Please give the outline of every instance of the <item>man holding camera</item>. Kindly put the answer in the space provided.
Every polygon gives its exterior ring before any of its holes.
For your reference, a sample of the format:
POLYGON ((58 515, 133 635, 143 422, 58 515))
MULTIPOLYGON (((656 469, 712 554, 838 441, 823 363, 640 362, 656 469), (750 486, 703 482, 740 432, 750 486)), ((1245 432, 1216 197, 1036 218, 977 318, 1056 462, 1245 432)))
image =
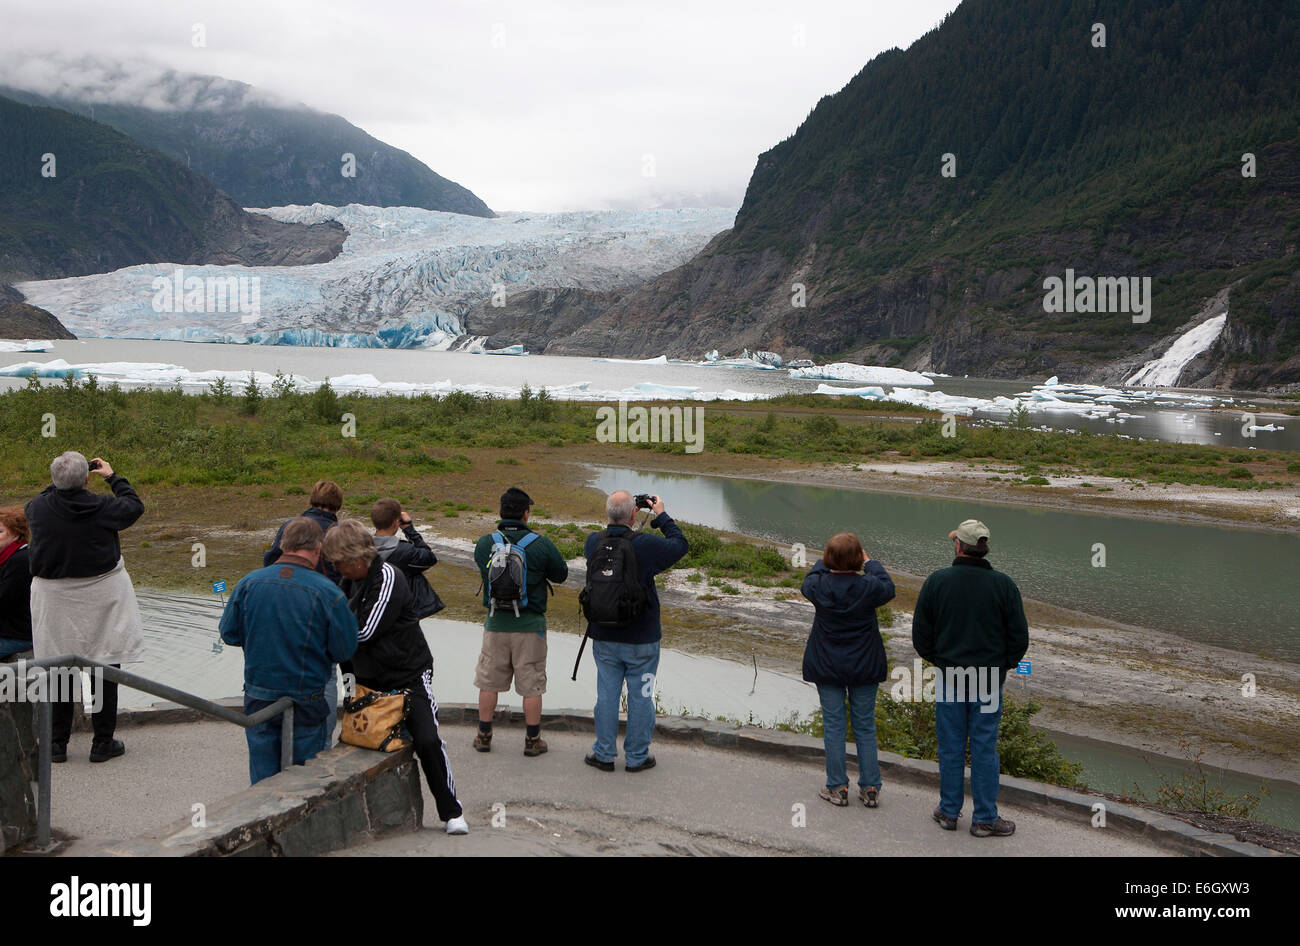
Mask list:
MULTIPOLYGON (((29 559, 32 582, 30 596, 33 648, 36 659, 74 654, 115 667, 143 660, 144 647, 142 623, 132 584, 122 556, 119 532, 133 525, 144 513, 144 505, 130 483, 99 456, 88 461, 80 452, 66 451, 52 461, 50 468, 52 484, 26 505, 25 515, 30 532, 29 559), (91 492, 88 487, 91 472, 103 477, 113 496, 91 492)), ((92 699, 97 708, 92 717, 91 762, 102 763, 125 754, 124 744, 115 738, 119 684, 93 677, 92 699)), ((65 762, 75 712, 72 699, 52 704, 51 759, 55 762, 65 762)))
POLYGON ((603 771, 615 770, 620 698, 625 680, 627 685, 628 715, 624 743, 625 771, 641 772, 656 766, 655 758, 649 752, 655 724, 654 682, 659 662, 661 633, 659 604, 654 578, 688 554, 689 545, 681 530, 666 513, 661 497, 650 495, 633 496, 622 490, 610 494, 606 506, 608 526, 604 531, 588 535, 585 546, 589 580, 582 596, 597 670, 597 700, 594 708, 596 740, 584 762, 603 771), (633 528, 637 508, 646 508, 654 515, 649 524, 663 533, 662 538, 633 528), (625 578, 633 594, 602 584, 602 576, 617 579, 624 562, 630 568, 625 578), (600 612, 600 599, 610 601, 619 600, 617 616, 600 612))

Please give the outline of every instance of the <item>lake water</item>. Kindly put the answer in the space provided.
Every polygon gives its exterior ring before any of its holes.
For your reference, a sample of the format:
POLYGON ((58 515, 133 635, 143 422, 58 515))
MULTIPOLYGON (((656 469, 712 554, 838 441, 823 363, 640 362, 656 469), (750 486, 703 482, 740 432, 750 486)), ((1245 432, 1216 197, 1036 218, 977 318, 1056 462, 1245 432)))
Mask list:
MULTIPOLYGON (((1083 764, 1082 781, 1092 789, 1133 797, 1135 784, 1150 799, 1156 799, 1163 780, 1171 785, 1176 783, 1193 770, 1187 761, 1150 753, 1096 740, 1053 732, 1050 736, 1066 758, 1083 764)), ((1202 766, 1209 786, 1230 795, 1239 797, 1248 793, 1262 798, 1254 816, 1259 820, 1300 831, 1300 785, 1289 781, 1261 778, 1210 766, 1202 766), (1261 783, 1268 792, 1261 795, 1261 783)))
MULTIPOLYGON (((315 381, 368 373, 381 382, 446 385, 450 387, 517 387, 525 381, 534 388, 587 385, 586 391, 615 399, 622 392, 640 396, 659 390, 659 396, 683 396, 692 390, 705 398, 719 394, 752 398, 791 393, 812 394, 822 384, 851 389, 855 384, 789 377, 787 370, 761 370, 669 362, 665 364, 625 363, 590 358, 546 356, 509 357, 410 349, 365 349, 214 344, 166 341, 91 338, 56 342, 45 353, 0 353, 0 367, 30 362, 45 363, 60 359, 71 364, 109 365, 124 378, 143 375, 142 368, 175 365, 196 372, 217 371, 274 373, 278 370, 315 381)), ((1033 425, 1170 441, 1300 451, 1300 418, 1269 417, 1256 422, 1285 428, 1244 437, 1240 411, 1214 411, 1183 403, 1124 405, 1128 417, 1118 420, 1052 411, 1035 412, 1033 425)), ((1023 381, 940 377, 925 391, 987 399, 1024 394, 1031 385, 1023 381)), ((0 377, 0 389, 25 384, 21 379, 0 377)), ((975 415, 995 423, 997 415, 975 415)))
MULTIPOLYGON (((243 650, 220 646, 217 628, 222 608, 218 600, 143 591, 137 593, 144 619, 146 660, 129 668, 141 675, 211 699, 240 695, 243 684, 243 650)), ((736 662, 663 649, 655 695, 662 710, 772 724, 795 715, 807 716, 818 706, 817 690, 794 675, 759 669, 736 662)), ((477 704, 478 692, 473 683, 482 635, 482 625, 432 618, 421 622, 435 660, 434 692, 440 702, 477 704)), ((595 670, 589 643, 575 683, 570 678, 581 637, 552 631, 548 633, 548 690, 545 703, 554 708, 584 708, 595 704, 595 670)), ((148 706, 157 698, 125 689, 121 697, 122 706, 148 706)), ((502 694, 502 703, 522 707, 516 694, 502 694)))
MULTIPOLYGON (((831 535, 844 530, 858 534, 870 555, 892 570, 920 577, 951 563, 952 545, 947 533, 968 517, 982 520, 990 530, 994 566, 1014 577, 1024 596, 1134 625, 1166 631, 1203 643, 1295 661, 1300 659, 1300 536, 1155 521, 843 489, 602 467, 593 469, 592 486, 607 492, 619 488, 662 495, 674 518, 772 540, 788 558, 792 543, 805 544, 810 563, 831 535), (1093 545, 1105 546, 1106 567, 1093 567, 1093 545)), ((864 473, 863 485, 888 487, 888 478, 864 473)))

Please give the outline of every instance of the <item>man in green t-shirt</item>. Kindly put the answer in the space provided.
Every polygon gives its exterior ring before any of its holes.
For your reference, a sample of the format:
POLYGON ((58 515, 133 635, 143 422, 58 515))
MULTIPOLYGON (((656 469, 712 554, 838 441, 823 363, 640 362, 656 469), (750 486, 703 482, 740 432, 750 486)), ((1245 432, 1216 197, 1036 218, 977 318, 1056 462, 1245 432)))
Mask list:
POLYGON ((495 533, 486 534, 477 541, 474 555, 483 583, 483 603, 490 613, 485 617, 483 643, 476 670, 475 685, 479 690, 479 731, 473 742, 475 750, 486 752, 491 750, 492 722, 499 693, 509 691, 513 679, 516 692, 522 697, 526 725, 525 756, 539 756, 549 748, 540 735, 542 697, 546 689, 546 625, 547 582, 560 583, 568 577, 568 565, 552 541, 527 527, 532 499, 522 490, 511 486, 500 498, 500 519, 495 533), (490 594, 488 571, 498 533, 512 545, 519 546, 526 562, 526 601, 519 608, 494 606, 490 594))

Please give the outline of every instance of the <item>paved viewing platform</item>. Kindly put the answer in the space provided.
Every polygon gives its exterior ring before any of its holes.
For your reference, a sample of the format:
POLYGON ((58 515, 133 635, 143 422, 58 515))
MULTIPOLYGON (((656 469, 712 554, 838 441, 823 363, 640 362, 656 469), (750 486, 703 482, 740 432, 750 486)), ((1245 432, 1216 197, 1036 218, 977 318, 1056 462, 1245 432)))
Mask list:
MULTIPOLYGON (((848 808, 833 807, 816 795, 824 780, 819 739, 696 720, 663 719, 652 750, 658 767, 641 773, 603 772, 582 763, 591 746, 590 713, 562 713, 543 730, 551 751, 538 758, 524 757, 522 722, 498 722, 492 753, 473 752, 473 707, 443 706, 443 735, 471 834, 459 838, 444 834, 422 774, 423 830, 394 829, 378 837, 349 834, 340 856, 580 855, 584 854, 757 855, 1099 856, 1197 854, 1196 845, 1211 844, 1207 853, 1261 853, 1255 849, 1147 812, 1113 805, 1108 828, 1093 828, 1089 797, 1005 776, 999 812, 1018 823, 1013 837, 976 839, 968 835, 970 799, 956 833, 942 831, 930 818, 938 797, 935 765, 882 753, 885 783, 879 809, 868 810, 855 800, 848 808)), ((128 716, 119 730, 128 754, 105 765, 88 763, 89 733, 74 734, 67 763, 54 767, 52 813, 56 832, 74 838, 61 851, 66 854, 149 853, 146 846, 105 844, 176 835, 177 827, 249 789, 243 731, 214 721, 131 723, 128 716)), ((281 793, 262 782, 263 800, 299 791, 306 778, 281 793)), ((383 761, 379 753, 364 753, 365 765, 383 761)), ((315 852, 299 836, 294 852, 315 852)), ((324 785, 332 776, 327 770, 315 778, 324 785)), ((311 765, 294 770, 306 776, 311 765)))

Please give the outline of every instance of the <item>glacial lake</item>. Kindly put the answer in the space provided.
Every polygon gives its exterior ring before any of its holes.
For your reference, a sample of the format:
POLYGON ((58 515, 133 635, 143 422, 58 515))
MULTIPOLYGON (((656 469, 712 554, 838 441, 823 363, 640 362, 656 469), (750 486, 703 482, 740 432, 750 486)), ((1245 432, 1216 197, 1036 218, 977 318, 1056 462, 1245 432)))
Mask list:
MULTIPOLYGON (((850 390, 860 384, 789 377, 788 371, 722 367, 680 362, 652 364, 579 357, 540 356, 512 357, 428 350, 269 346, 124 339, 90 338, 52 343, 49 351, 38 353, 0 352, 0 367, 62 360, 68 363, 110 365, 124 387, 148 369, 172 364, 193 371, 262 372, 273 375, 277 370, 316 381, 368 373, 380 381, 446 385, 469 388, 484 385, 516 388, 525 381, 534 388, 586 384, 591 392, 607 392, 611 397, 642 384, 667 389, 663 396, 683 396, 682 391, 693 390, 704 396, 730 391, 749 398, 792 393, 813 394, 821 384, 850 390)), ((1123 405, 1124 418, 1085 417, 1073 412, 1035 411, 1032 424, 1056 429, 1081 430, 1166 441, 1253 447, 1262 450, 1300 451, 1300 418, 1261 415, 1253 425, 1285 428, 1243 435, 1243 417, 1237 409, 1211 410, 1182 401, 1123 405)), ((1026 393, 1032 385, 1026 381, 973 378, 937 377, 925 391, 990 400, 1026 393)), ((24 385, 22 378, 0 377, 0 390, 24 385)), ((979 414, 975 417, 989 423, 1005 421, 1005 415, 979 414)), ((205 385, 191 385, 188 390, 201 390, 205 385)))
MULTIPOLYGON (((628 469, 593 467, 591 485, 605 492, 619 489, 660 494, 675 518, 771 540, 788 556, 793 543, 804 543, 810 563, 833 534, 847 530, 859 535, 870 555, 891 570, 920 577, 951 563, 953 549, 947 533, 968 517, 982 520, 991 531, 992 563, 1015 579, 1025 597, 1139 626, 1165 631, 1199 642, 1292 661, 1300 658, 1300 536, 1053 510, 711 476, 640 472, 628 469), (1095 543, 1105 546, 1106 567, 1093 567, 1095 543)), ((888 476, 864 473, 863 485, 888 489, 888 476)))

